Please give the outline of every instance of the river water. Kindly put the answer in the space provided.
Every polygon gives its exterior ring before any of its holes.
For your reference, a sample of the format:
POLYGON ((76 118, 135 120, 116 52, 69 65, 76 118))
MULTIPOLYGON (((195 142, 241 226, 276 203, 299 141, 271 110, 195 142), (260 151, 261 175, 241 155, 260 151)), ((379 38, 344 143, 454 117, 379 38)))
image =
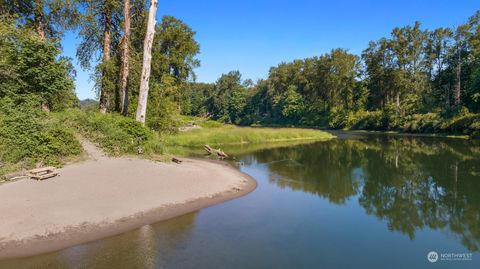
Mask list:
POLYGON ((444 138, 357 134, 330 141, 268 148, 246 146, 224 149, 236 157, 238 168, 258 181, 258 188, 247 196, 160 223, 145 226, 124 234, 44 255, 0 262, 0 268, 370 268, 480 268, 480 141, 444 138), (430 256, 430 262, 426 254, 433 251, 439 255, 430 256))

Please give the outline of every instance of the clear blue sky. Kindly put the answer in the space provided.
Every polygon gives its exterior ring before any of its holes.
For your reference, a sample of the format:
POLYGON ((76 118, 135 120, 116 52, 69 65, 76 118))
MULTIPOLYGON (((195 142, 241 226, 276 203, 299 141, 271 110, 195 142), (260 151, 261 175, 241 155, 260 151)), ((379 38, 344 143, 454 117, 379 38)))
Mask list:
MULTIPOLYGON (((168 1, 159 0, 158 21, 165 15, 172 15, 182 20, 197 32, 196 39, 200 44, 201 52, 199 56, 201 67, 196 70, 199 82, 213 82, 223 73, 233 70, 240 70, 244 78, 259 79, 267 76, 269 68, 281 62, 323 54, 337 47, 344 48, 355 54, 360 54, 370 40, 376 40, 384 36, 388 36, 394 27, 411 24, 418 20, 427 29, 457 25, 465 22, 470 15, 480 8, 480 0, 382 0, 370 0, 366 1, 356 0, 333 0, 329 1, 311 0, 205 0, 168 1)), ((88 72, 82 71, 75 59, 74 63, 77 70, 77 95, 82 99, 95 97, 89 78, 88 72)), ((73 33, 67 33, 63 39, 64 55, 74 58, 78 41, 73 33)))

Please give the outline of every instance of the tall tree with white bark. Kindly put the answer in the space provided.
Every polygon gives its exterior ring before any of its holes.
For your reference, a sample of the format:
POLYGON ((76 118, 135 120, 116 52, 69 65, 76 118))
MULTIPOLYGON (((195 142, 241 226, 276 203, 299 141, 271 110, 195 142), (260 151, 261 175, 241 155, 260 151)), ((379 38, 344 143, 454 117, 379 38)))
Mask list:
POLYGON ((130 0, 124 0, 124 20, 123 25, 124 31, 124 35, 122 39, 122 58, 120 76, 120 112, 125 116, 128 112, 128 91, 127 84, 128 86, 129 66, 129 53, 130 21, 130 0))
POLYGON ((139 95, 136 116, 136 120, 144 125, 146 118, 146 114, 148 97, 149 87, 149 82, 151 70, 152 48, 155 32, 155 26, 156 22, 155 18, 158 5, 158 0, 151 0, 148 18, 147 25, 146 35, 144 41, 144 48, 142 70, 140 85, 139 95))

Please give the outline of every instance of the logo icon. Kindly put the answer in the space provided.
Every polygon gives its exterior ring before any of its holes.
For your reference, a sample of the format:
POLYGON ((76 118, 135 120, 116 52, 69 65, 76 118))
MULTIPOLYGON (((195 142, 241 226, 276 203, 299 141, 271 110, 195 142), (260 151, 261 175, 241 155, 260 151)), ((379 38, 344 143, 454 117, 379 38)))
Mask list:
POLYGON ((434 263, 438 261, 439 257, 438 253, 434 251, 432 251, 427 254, 427 258, 429 262, 434 263))

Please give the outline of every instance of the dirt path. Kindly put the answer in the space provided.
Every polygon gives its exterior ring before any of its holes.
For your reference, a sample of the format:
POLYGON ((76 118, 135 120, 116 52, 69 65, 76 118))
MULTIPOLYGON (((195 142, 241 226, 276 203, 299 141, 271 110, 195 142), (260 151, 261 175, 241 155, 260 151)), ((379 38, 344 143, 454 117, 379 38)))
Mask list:
POLYGON ((79 140, 83 148, 89 159, 94 160, 99 160, 104 159, 106 158, 106 154, 99 148, 91 142, 82 137, 78 137, 77 139, 79 140))

